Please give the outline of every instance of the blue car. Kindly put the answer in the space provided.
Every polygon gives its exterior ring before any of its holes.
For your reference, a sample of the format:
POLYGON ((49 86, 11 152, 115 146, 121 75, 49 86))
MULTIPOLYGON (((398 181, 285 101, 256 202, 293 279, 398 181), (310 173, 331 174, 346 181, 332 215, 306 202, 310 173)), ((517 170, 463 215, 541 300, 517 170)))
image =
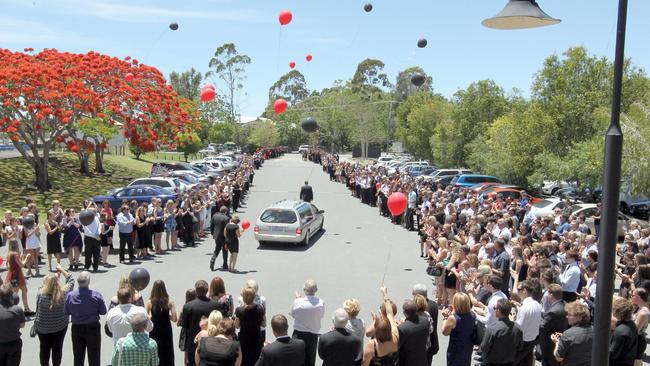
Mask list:
POLYGON ((164 205, 167 200, 176 200, 177 196, 175 193, 162 187, 147 185, 135 185, 122 188, 109 195, 101 196, 95 196, 93 199, 99 208, 104 200, 108 200, 114 213, 117 215, 124 199, 130 202, 135 199, 139 204, 145 202, 150 203, 152 198, 160 198, 164 205))
POLYGON ((463 175, 458 175, 453 178, 450 184, 457 187, 470 187, 482 183, 503 183, 497 178, 492 176, 472 174, 461 174, 463 175))

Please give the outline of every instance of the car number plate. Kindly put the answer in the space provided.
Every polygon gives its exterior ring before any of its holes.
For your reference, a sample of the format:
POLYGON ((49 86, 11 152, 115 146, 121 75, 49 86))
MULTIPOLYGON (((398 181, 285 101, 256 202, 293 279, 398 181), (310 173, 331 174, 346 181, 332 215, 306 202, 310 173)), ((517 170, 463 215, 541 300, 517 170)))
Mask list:
POLYGON ((282 227, 273 227, 272 226, 271 231, 276 232, 283 232, 284 230, 284 228, 282 227))

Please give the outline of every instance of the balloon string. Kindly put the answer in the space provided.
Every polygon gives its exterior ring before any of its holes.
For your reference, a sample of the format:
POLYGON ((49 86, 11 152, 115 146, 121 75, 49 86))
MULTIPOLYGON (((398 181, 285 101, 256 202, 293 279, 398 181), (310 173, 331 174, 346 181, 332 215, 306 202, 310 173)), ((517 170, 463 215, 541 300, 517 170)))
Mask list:
POLYGON ((157 44, 162 38, 165 35, 166 29, 162 31, 161 32, 155 41, 152 43, 144 57, 143 60, 149 61, 149 56, 157 44))
MULTIPOLYGON (((382 286, 384 286, 386 274, 387 274, 388 267, 390 260, 392 251, 392 247, 393 243, 392 240, 389 244, 389 249, 386 261, 383 275, 381 283, 382 286)), ((387 237, 384 237, 384 241, 387 241, 386 238, 387 237)))
POLYGON ((283 31, 282 28, 284 27, 280 26, 280 28, 278 40, 278 48, 276 60, 276 74, 278 74, 280 73, 279 69, 280 65, 281 52, 282 38, 283 31))

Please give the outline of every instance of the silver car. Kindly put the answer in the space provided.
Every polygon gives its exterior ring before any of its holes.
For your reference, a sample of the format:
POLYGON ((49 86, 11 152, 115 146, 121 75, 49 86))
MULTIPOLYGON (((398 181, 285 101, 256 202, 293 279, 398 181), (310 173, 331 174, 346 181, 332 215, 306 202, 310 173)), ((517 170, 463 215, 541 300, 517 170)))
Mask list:
POLYGON ((323 228, 324 221, 323 210, 319 210, 315 205, 303 201, 283 200, 273 204, 262 212, 258 218, 253 231, 256 240, 262 245, 271 242, 283 242, 292 243, 304 246, 308 245, 311 237, 323 228))

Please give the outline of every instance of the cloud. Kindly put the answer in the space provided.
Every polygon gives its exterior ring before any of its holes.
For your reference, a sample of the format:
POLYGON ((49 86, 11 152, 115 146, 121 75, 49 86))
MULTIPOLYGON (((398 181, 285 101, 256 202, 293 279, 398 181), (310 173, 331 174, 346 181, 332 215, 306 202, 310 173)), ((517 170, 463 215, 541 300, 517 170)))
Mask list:
POLYGON ((0 44, 14 44, 23 47, 35 47, 42 44, 61 44, 90 45, 98 43, 97 39, 85 36, 75 33, 52 28, 42 23, 1 16, 0 17, 0 44))
MULTIPOLYGON (((201 10, 170 8, 157 5, 139 5, 96 0, 58 0, 52 3, 42 3, 37 5, 43 8, 49 8, 60 13, 94 17, 114 21, 138 23, 164 23, 171 20, 186 19, 228 21, 235 21, 262 22, 267 17, 258 11, 246 9, 224 10, 201 10)), ((11 0, 15 4, 26 5, 26 1, 16 0, 11 0)), ((210 4, 216 8, 220 2, 210 4)))

